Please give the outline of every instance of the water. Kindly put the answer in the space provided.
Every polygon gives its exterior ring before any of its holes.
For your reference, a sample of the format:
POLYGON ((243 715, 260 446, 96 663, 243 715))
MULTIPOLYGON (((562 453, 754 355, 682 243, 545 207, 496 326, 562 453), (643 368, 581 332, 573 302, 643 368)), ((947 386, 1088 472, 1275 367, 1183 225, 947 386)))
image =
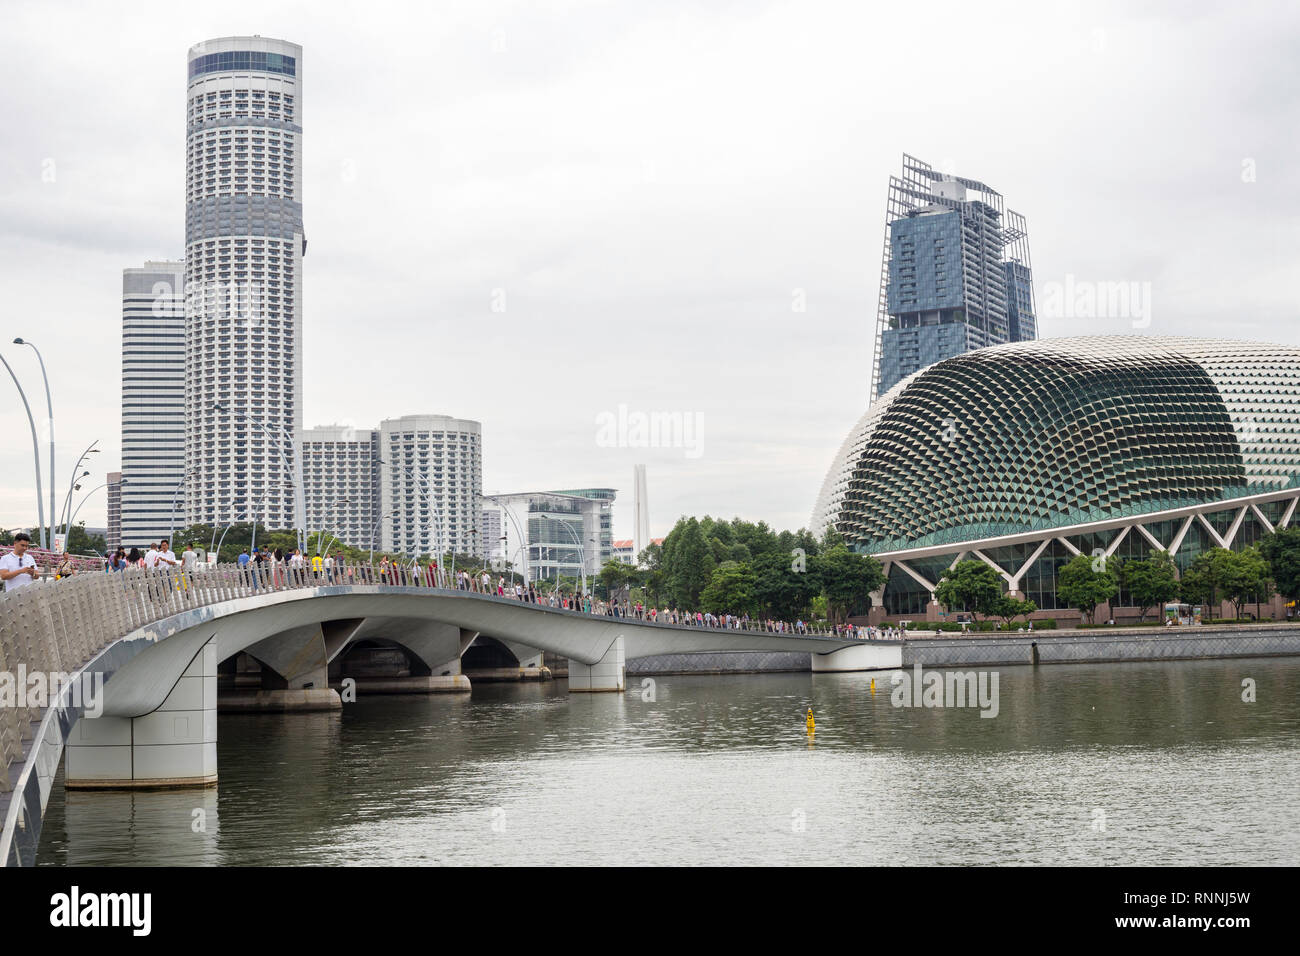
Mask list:
POLYGON ((1251 865, 1300 863, 1300 659, 1277 659, 999 668, 1000 713, 990 720, 974 709, 893 708, 887 675, 876 675, 877 695, 870 695, 867 674, 657 677, 653 702, 644 700, 639 677, 624 694, 567 695, 567 684, 479 685, 471 695, 363 697, 340 714, 222 715, 219 725, 219 787, 204 791, 65 794, 59 781, 46 813, 39 864, 381 865, 386 864, 1120 864, 1251 865), (1242 703, 1242 678, 1256 680, 1257 703, 1242 703), (818 725, 811 742, 804 729, 804 711, 812 705, 818 725))

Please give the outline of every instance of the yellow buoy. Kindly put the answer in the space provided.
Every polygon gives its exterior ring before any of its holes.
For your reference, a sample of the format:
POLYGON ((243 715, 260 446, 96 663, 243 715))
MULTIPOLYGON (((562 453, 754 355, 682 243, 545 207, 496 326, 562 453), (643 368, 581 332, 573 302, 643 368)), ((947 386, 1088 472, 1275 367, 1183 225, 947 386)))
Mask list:
POLYGON ((815 722, 813 712, 811 708, 807 708, 806 725, 807 733, 811 734, 815 733, 815 722))
POLYGON ((876 692, 876 684, 873 676, 870 680, 870 690, 872 695, 874 696, 876 692))

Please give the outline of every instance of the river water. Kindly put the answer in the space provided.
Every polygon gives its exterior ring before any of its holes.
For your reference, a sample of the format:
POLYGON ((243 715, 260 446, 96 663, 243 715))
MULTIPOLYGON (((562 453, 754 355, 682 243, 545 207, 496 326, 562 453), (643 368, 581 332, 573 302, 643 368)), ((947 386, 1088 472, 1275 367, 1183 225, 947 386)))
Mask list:
POLYGON ((38 863, 90 865, 681 864, 1141 864, 1243 865, 1300 864, 1300 658, 1266 659, 998 668, 998 716, 981 718, 978 707, 894 707, 888 674, 790 674, 656 677, 652 689, 633 676, 625 694, 568 695, 566 683, 478 685, 470 695, 365 696, 336 714, 222 715, 219 722, 219 786, 202 792, 65 793, 59 778, 45 817, 38 863), (1256 702, 1242 702, 1245 679, 1254 682, 1256 702), (806 733, 805 710, 815 712, 816 734, 806 733))

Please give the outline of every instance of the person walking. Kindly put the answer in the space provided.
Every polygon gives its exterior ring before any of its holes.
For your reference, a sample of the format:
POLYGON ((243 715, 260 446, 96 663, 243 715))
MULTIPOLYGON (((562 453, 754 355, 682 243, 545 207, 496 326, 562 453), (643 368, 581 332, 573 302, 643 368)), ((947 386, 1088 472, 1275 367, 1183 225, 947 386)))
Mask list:
POLYGON ((39 574, 35 558, 27 552, 31 544, 30 534, 20 531, 14 535, 13 550, 0 558, 0 578, 4 583, 6 593, 18 590, 33 583, 39 574))

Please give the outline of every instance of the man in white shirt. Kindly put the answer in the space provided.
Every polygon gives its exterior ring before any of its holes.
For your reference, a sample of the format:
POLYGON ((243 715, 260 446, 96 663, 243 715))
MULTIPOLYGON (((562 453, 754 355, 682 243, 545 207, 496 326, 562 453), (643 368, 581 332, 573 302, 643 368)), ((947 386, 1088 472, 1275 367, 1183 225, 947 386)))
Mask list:
POLYGON ((18 532, 14 537, 13 551, 0 558, 0 580, 4 580, 5 592, 13 591, 33 583, 39 574, 34 557, 25 553, 30 546, 30 536, 24 532, 18 532))
POLYGON ((146 569, 152 569, 156 566, 159 553, 157 542, 152 542, 146 552, 144 557, 146 569))
POLYGON ((170 568, 177 566, 179 563, 174 553, 170 548, 168 539, 163 539, 159 544, 158 550, 155 554, 154 567, 170 568))
POLYGON ((191 544, 187 544, 186 548, 181 557, 183 571, 192 572, 196 569, 198 562, 198 554, 194 550, 191 544))

